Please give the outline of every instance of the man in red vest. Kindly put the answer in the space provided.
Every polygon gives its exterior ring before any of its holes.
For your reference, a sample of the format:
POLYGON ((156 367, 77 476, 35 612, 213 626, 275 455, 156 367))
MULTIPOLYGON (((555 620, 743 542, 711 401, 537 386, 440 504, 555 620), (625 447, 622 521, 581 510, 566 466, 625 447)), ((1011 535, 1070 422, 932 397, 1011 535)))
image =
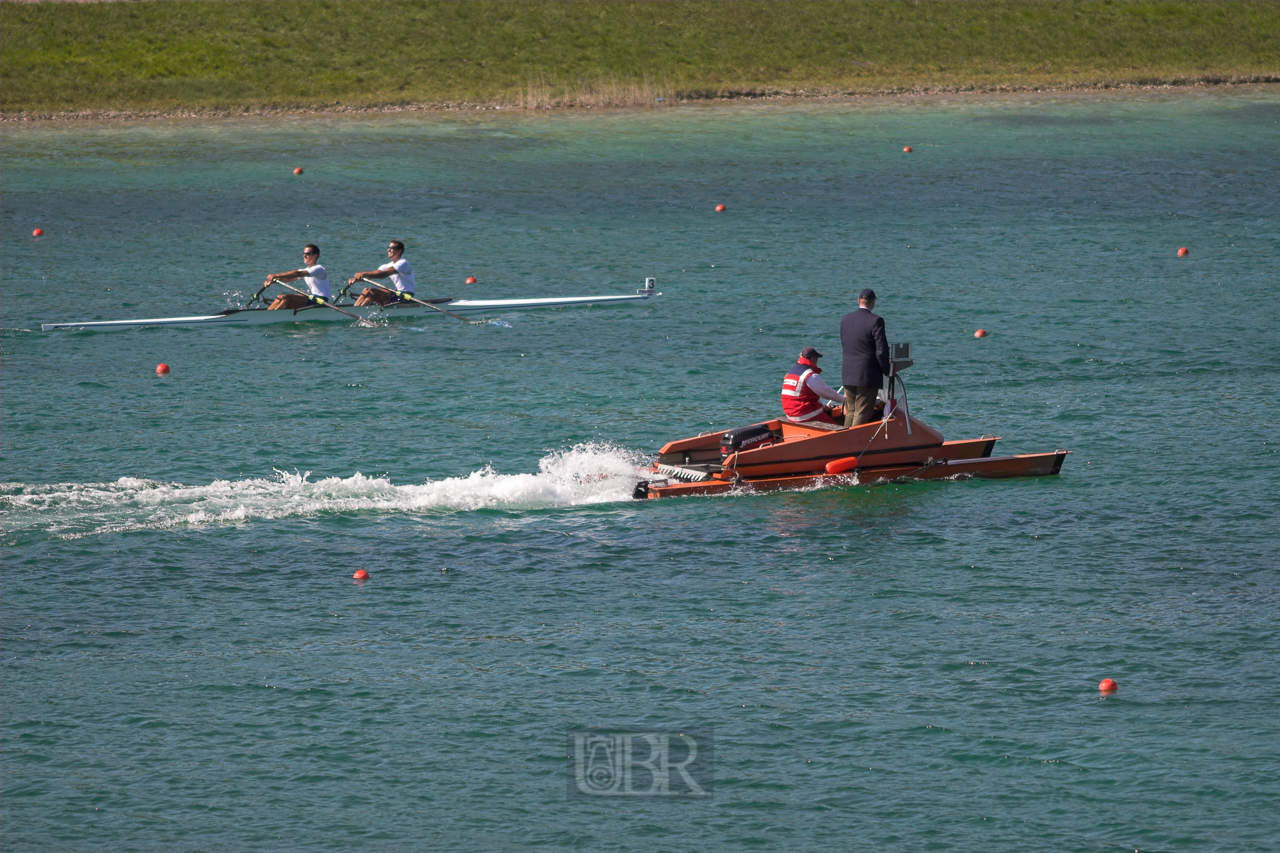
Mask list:
POLYGON ((843 398, 820 377, 821 370, 816 363, 823 355, 812 347, 806 347, 802 351, 797 362, 784 377, 781 395, 782 408, 788 419, 794 422, 806 422, 836 425, 840 423, 832 417, 830 410, 822 404, 823 398, 838 404, 843 402, 843 398))

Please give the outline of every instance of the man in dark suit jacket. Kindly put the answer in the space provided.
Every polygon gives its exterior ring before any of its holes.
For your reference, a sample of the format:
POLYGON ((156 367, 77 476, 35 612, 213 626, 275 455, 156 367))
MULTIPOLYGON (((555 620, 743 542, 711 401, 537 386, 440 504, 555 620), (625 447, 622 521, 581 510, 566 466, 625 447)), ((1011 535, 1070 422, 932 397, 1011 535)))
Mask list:
POLYGON ((890 372, 890 359, 883 318, 873 313, 876 297, 874 291, 868 288, 860 291, 858 310, 845 314, 841 321, 841 337, 843 353, 842 378, 846 402, 845 411, 845 427, 853 427, 873 420, 876 397, 883 384, 884 376, 890 372))

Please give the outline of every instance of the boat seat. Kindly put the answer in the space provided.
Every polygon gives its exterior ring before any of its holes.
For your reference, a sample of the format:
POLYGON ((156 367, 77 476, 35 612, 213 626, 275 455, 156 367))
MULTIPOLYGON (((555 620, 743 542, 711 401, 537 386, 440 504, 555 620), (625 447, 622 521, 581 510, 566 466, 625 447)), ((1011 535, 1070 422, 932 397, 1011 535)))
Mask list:
POLYGON ((788 419, 781 422, 782 428, 782 441, 812 437, 815 433, 841 431, 846 428, 841 425, 836 425, 820 423, 815 423, 810 421, 802 422, 793 421, 788 419))
POLYGON ((839 424, 829 424, 813 421, 796 421, 788 419, 785 423, 792 425, 828 431, 836 431, 843 430, 845 427, 839 424))

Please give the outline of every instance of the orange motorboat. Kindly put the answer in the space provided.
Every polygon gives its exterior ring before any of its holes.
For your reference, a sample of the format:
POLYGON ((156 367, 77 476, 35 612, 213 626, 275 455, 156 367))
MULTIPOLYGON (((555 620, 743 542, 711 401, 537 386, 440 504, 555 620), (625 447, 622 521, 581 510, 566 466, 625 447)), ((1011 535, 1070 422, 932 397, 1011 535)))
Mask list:
MULTIPOLYGON (((900 399, 889 396, 877 404, 882 419, 851 428, 775 419, 731 430, 711 432, 665 444, 650 470, 651 476, 637 484, 633 497, 640 499, 721 493, 735 490, 764 491, 811 488, 832 485, 867 485, 889 481, 975 477, 994 478, 1057 475, 1069 451, 1061 450, 1046 453, 991 456, 998 436, 948 441, 940 433, 909 414, 901 371, 911 365, 909 344, 894 344, 889 388, 901 388, 900 399)), ((838 407, 834 413, 838 419, 844 416, 838 407)))

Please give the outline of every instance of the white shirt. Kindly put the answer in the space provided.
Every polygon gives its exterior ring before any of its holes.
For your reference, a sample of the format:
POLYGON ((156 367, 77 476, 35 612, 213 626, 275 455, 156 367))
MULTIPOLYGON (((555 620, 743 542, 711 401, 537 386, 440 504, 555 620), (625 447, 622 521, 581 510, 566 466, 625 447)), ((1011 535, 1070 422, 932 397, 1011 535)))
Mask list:
POLYGON ((405 258, 401 257, 399 260, 385 264, 379 267, 380 271, 395 270, 389 278, 397 291, 402 293, 413 294, 415 290, 415 283, 414 274, 411 266, 405 258))
POLYGON ((323 266, 317 264, 306 268, 307 275, 302 278, 304 282, 312 295, 322 297, 327 300, 331 298, 331 293, 327 271, 323 266))
POLYGON ((816 372, 811 373, 805 384, 809 388, 822 398, 837 403, 845 403, 844 398, 836 393, 816 372))

